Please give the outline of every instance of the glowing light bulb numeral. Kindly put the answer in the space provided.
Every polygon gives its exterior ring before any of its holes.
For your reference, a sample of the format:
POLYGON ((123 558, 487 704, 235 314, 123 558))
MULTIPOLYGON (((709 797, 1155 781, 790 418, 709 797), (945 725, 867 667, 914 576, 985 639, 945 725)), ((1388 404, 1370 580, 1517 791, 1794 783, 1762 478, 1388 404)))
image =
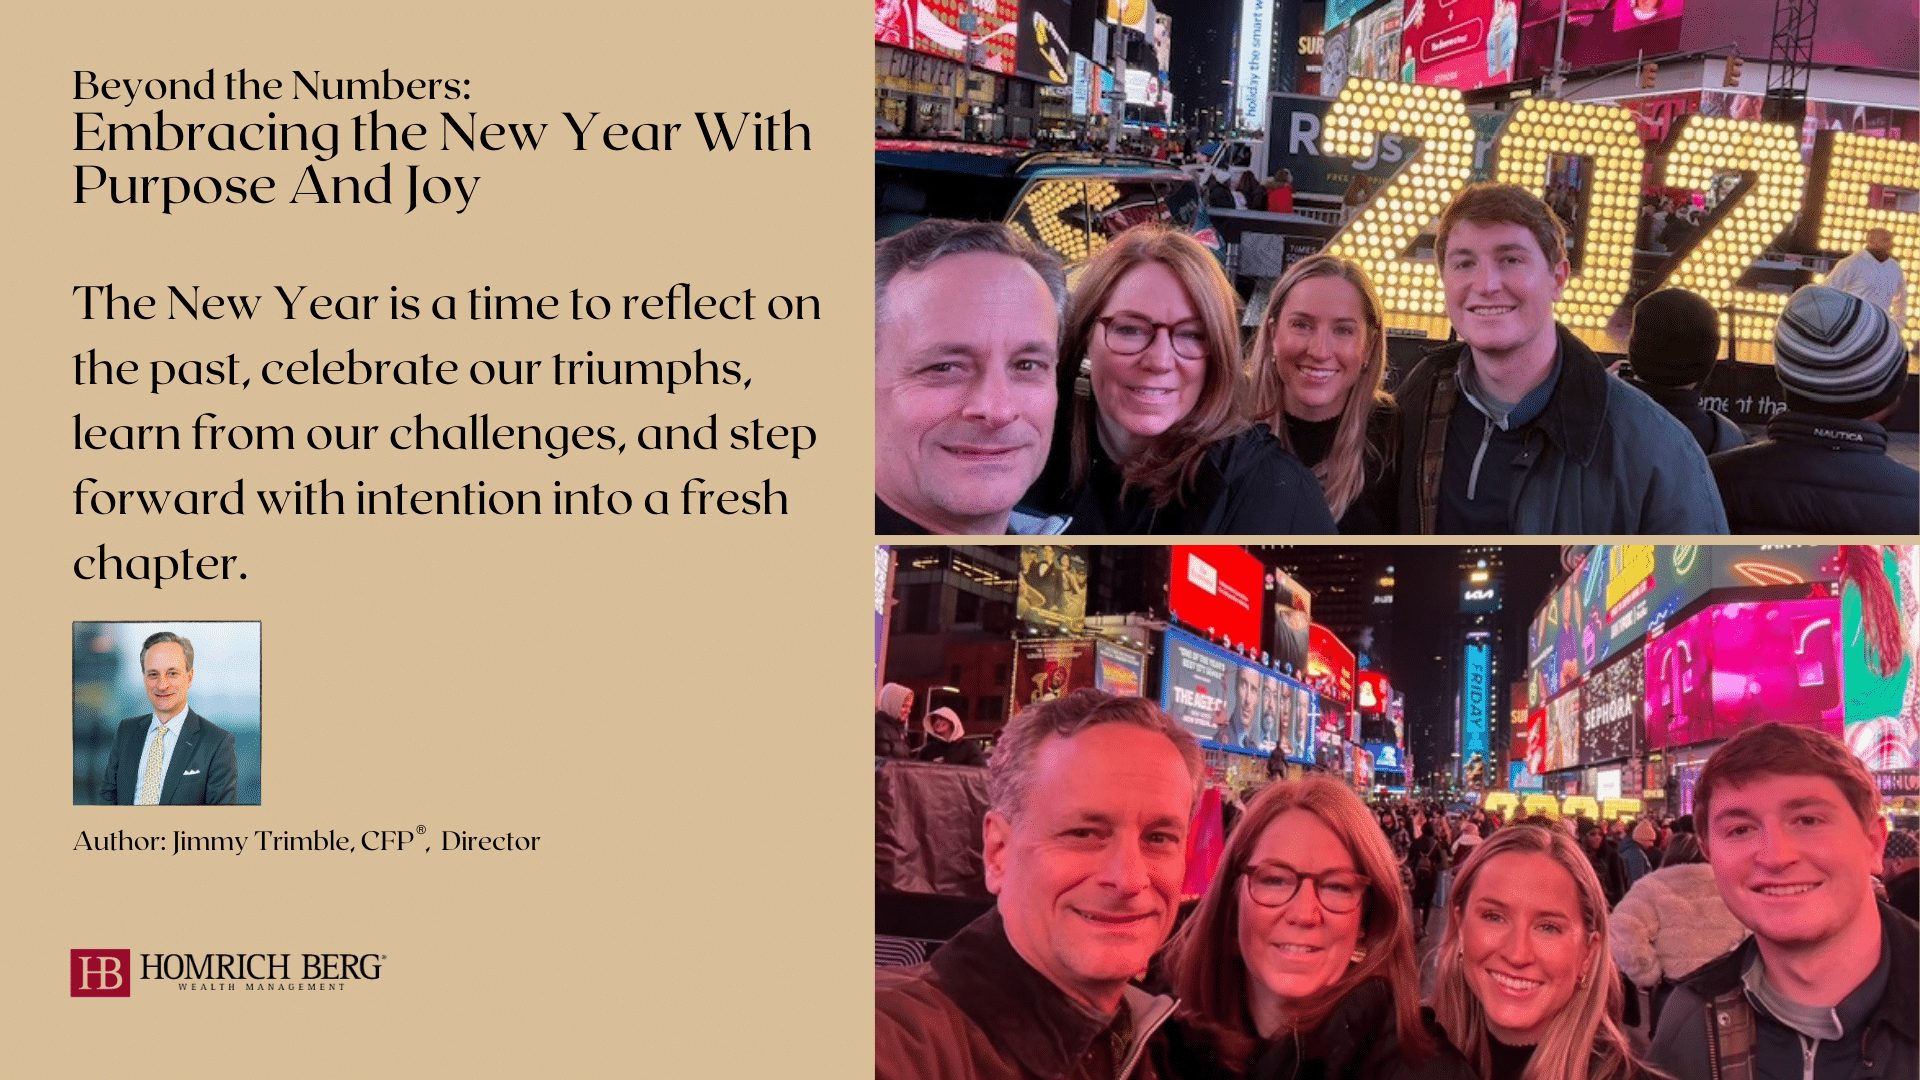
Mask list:
POLYGON ((1806 167, 1800 160, 1798 132, 1790 125, 1693 115, 1683 118, 1668 152, 1662 184, 1704 192, 1711 190, 1718 174, 1739 171, 1754 180, 1719 221, 1682 259, 1662 285, 1693 290, 1721 310, 1730 306, 1758 313, 1738 315, 1729 329, 1723 313, 1722 330, 1731 329, 1743 341, 1769 340, 1785 304, 1785 295, 1736 286, 1736 282, 1779 234, 1793 223, 1805 185, 1806 167))
MULTIPOLYGON (((1860 249, 1870 228, 1885 228, 1894 234, 1896 256, 1910 260, 1920 238, 1920 214, 1869 205, 1873 185, 1920 191, 1920 143, 1857 135, 1845 132, 1820 132, 1815 144, 1804 223, 1815 247, 1823 251, 1852 252, 1860 249)), ((1913 277, 1909 276, 1904 335, 1911 350, 1920 342, 1920 310, 1916 310, 1913 277)))
POLYGON ((1327 114, 1322 134, 1323 154, 1361 160, 1373 154, 1379 136, 1396 133, 1418 138, 1422 144, 1412 158, 1326 246, 1327 252, 1351 258, 1367 269, 1390 309, 1402 313, 1445 317, 1445 305, 1434 263, 1401 256, 1470 178, 1475 134, 1461 94, 1398 83, 1350 77, 1327 114))
POLYGON ((1496 180, 1519 185, 1544 198, 1550 159, 1555 153, 1579 153, 1593 158, 1587 206, 1579 236, 1569 236, 1569 248, 1577 246, 1581 253, 1581 270, 1570 277, 1555 314, 1569 326, 1602 328, 1630 290, 1638 198, 1645 157, 1633 114, 1615 106, 1534 99, 1523 102, 1506 125, 1496 148, 1496 180))
POLYGON ((1075 266, 1093 257, 1107 245, 1107 237, 1089 229, 1100 213, 1120 198, 1119 190, 1110 182, 1073 180, 1038 180, 1025 192, 1009 223, 1036 243, 1054 252, 1068 265, 1075 266))

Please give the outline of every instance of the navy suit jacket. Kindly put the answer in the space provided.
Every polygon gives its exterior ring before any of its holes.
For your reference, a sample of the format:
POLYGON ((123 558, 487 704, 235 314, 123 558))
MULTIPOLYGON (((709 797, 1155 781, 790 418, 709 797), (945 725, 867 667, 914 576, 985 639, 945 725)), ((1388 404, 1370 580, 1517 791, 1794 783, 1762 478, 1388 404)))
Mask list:
MULTIPOLYGON (((237 765, 234 735, 206 720, 189 708, 166 774, 159 799, 159 805, 232 804, 237 803, 237 765)), ((151 712, 121 721, 97 802, 103 805, 133 805, 138 797, 149 747, 143 745, 152 720, 151 712)))

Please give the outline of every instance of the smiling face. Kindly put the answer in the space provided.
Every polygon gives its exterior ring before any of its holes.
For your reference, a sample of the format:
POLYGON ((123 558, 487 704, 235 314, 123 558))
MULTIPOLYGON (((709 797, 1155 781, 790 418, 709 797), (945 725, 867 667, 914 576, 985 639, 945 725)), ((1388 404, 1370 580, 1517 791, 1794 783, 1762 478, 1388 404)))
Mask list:
POLYGON ((1018 816, 1011 820, 997 810, 986 816, 984 854, 987 887, 995 894, 1009 940, 1020 956, 1068 995, 1102 1012, 1112 1012, 1128 980, 1142 971, 1172 929, 1184 876, 1186 838, 1194 793, 1193 780, 1177 749, 1164 734, 1126 723, 1108 723, 1089 728, 1072 737, 1051 736, 1039 747, 1018 816))
POLYGON ((1461 961, 1468 986, 1485 1011, 1489 1030, 1504 1043, 1517 1046, 1537 1044, 1553 1019, 1569 1004, 1599 942, 1587 929, 1573 875, 1547 854, 1514 852, 1493 857, 1476 874, 1463 909, 1460 931, 1461 961))
POLYGON ((1190 413, 1199 399, 1206 382, 1207 358, 1190 359, 1177 353, 1170 338, 1175 335, 1204 337, 1204 328, 1186 290, 1172 270, 1159 262, 1143 262, 1120 277, 1098 317, 1106 319, 1130 318, 1162 324, 1173 329, 1155 329, 1147 347, 1135 355, 1120 355, 1107 346, 1112 324, 1094 327, 1088 339, 1092 392, 1098 406, 1099 435, 1111 454, 1123 461, 1190 413))
POLYGON ((1815 949, 1840 935, 1858 920, 1871 918, 1875 904, 1870 877, 1879 871, 1886 835, 1885 818, 1875 817, 1872 826, 1864 825, 1833 780, 1823 776, 1760 774, 1742 786, 1717 785, 1711 797, 1707 855, 1721 896, 1732 914, 1764 943, 1787 949, 1815 949))
POLYGON ((1569 272, 1565 259, 1550 265, 1532 231, 1512 222, 1484 223, 1462 219, 1449 230, 1441 272, 1448 316, 1461 338, 1472 347, 1476 363, 1494 366, 1514 365, 1544 380, 1556 349, 1553 304, 1561 297, 1569 272))
MULTIPOLYGON (((1237 939, 1248 974, 1249 1003, 1257 1026, 1263 1033, 1278 1030, 1288 1002, 1306 998, 1335 983, 1344 975, 1362 936, 1365 918, 1365 900, 1345 913, 1330 912, 1322 905, 1318 884, 1302 881, 1292 899, 1274 908, 1253 901, 1246 874, 1241 876, 1238 901, 1237 939)), ((1247 861, 1255 867, 1279 862, 1303 874, 1359 873, 1356 862, 1337 834, 1314 813, 1294 808, 1278 815, 1257 840, 1247 861)))
POLYGON ((1020 259, 995 253, 971 252, 940 258, 923 270, 899 272, 888 284, 876 330, 876 494, 891 508, 937 533, 1004 533, 1009 511, 1038 477, 1047 456, 1055 406, 1058 316, 1051 293, 1037 272, 1020 259))
POLYGON ((1299 281, 1287 294, 1272 329, 1272 361, 1285 391, 1286 413, 1304 420, 1327 420, 1342 413, 1366 365, 1370 340, 1364 300, 1358 288, 1341 276, 1319 276, 1299 281))
POLYGON ((193 680, 193 672, 187 668, 184 650, 175 642, 163 641, 147 649, 143 663, 143 675, 146 694, 156 714, 164 723, 172 720, 186 707, 187 695, 193 680))

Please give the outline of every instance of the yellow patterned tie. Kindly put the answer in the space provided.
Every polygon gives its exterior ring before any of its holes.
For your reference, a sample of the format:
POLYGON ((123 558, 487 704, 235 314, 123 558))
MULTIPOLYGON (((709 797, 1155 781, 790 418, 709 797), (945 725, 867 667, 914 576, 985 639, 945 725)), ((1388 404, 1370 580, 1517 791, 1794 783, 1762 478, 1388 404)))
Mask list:
POLYGON ((152 805, 157 804, 162 784, 162 765, 164 757, 164 741, 168 730, 164 722, 160 727, 150 749, 137 805, 152 805))

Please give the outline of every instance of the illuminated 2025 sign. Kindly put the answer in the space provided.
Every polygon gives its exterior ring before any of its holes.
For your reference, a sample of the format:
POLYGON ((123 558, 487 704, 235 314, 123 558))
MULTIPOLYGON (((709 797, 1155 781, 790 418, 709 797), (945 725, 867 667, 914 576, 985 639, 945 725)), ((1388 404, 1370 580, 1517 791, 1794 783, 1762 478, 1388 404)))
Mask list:
MULTIPOLYGON (((1724 173, 1741 177, 1724 212, 1659 284, 1691 289, 1719 308, 1741 311, 1731 329, 1743 340, 1768 339, 1787 298, 1736 284, 1751 265, 1800 215, 1802 239, 1823 251, 1849 251, 1861 245, 1869 228, 1888 228, 1904 248, 1920 241, 1920 215, 1872 205, 1872 188, 1920 189, 1920 144, 1834 132, 1818 137, 1811 168, 1799 159, 1799 132, 1792 124, 1691 115, 1682 119, 1669 137, 1658 182, 1665 186, 1708 191, 1724 173)), ((1369 270, 1389 311, 1417 316, 1446 317, 1437 265, 1403 255, 1470 180, 1475 135, 1463 96, 1457 89, 1350 78, 1327 114, 1323 135, 1324 152, 1364 159, 1382 135, 1399 134, 1422 140, 1413 158, 1328 245, 1327 251, 1354 259, 1369 270)), ((1555 315, 1570 327, 1600 330, 1628 296, 1645 154, 1632 113, 1613 105, 1534 99, 1520 103, 1495 142, 1495 179, 1545 195, 1550 155, 1575 152, 1592 159, 1587 210, 1574 241, 1582 253, 1582 267, 1570 277, 1555 315)), ((1920 340, 1920 305, 1909 305, 1905 330, 1910 345, 1920 340)))

